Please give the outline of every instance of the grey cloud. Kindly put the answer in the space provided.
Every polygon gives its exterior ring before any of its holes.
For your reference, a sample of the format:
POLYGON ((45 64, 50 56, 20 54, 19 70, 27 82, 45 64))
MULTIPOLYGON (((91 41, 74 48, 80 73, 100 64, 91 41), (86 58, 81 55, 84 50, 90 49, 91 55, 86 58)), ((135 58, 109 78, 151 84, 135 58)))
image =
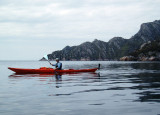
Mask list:
MULTIPOLYGON (((160 0, 0 0, 0 44, 2 41, 7 44, 8 41, 13 42, 11 39, 13 39, 15 43, 26 43, 21 41, 26 39, 27 43, 32 42, 41 50, 42 50, 39 45, 44 42, 47 43, 46 40, 50 42, 55 42, 60 45, 54 46, 53 50, 54 49, 62 48, 66 45, 73 45, 87 41, 91 41, 96 38, 102 40, 107 41, 115 36, 119 36, 123 37, 128 38, 135 34, 139 29, 141 23, 157 20, 160 19, 160 13, 159 15, 160 7, 159 8, 160 0), (36 44, 36 40, 38 40, 40 44, 36 44), (73 43, 74 40, 77 43, 73 43)), ((43 47, 51 49, 50 44, 43 47)), ((24 49, 27 49, 27 45, 25 47, 24 49)), ((6 47, 2 49, 8 49, 6 47)))

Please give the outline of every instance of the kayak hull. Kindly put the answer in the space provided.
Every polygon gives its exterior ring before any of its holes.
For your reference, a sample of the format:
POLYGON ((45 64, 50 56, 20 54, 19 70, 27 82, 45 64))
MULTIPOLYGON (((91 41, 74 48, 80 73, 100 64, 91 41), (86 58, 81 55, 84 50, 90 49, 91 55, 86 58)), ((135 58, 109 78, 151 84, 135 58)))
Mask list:
POLYGON ((8 67, 8 69, 9 69, 15 72, 15 73, 22 74, 50 74, 65 73, 71 73, 86 72, 94 72, 99 68, 85 69, 81 69, 77 70, 73 69, 60 70, 56 70, 52 68, 40 67, 42 68, 36 69, 30 69, 18 68, 14 68, 8 67))

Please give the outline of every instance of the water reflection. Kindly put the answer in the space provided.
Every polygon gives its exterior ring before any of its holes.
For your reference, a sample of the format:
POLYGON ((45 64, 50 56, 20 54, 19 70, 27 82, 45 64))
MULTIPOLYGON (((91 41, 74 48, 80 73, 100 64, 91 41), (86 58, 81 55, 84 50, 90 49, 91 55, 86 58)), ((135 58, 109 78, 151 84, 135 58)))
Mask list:
POLYGON ((144 92, 137 93, 135 93, 139 95, 139 99, 134 101, 147 102, 160 102, 160 92, 154 91, 142 91, 144 92))
POLYGON ((55 75, 53 74, 13 74, 7 77, 12 78, 17 78, 22 77, 20 78, 31 77, 53 77, 55 75))
MULTIPOLYGON (((45 79, 51 78, 50 81, 51 82, 55 82, 56 80, 56 82, 64 80, 61 78, 64 76, 66 78, 70 78, 70 76, 84 76, 85 74, 81 73, 65 73, 61 74, 63 73, 48 74, 15 74, 17 73, 7 76, 11 79, 20 79, 33 78, 37 78, 41 80, 39 81, 45 81, 45 79)), ((86 73, 86 76, 85 78, 81 78, 85 80, 86 79, 92 79, 92 77, 93 77, 97 78, 97 77, 94 76, 97 75, 97 74, 93 72, 94 73, 90 72, 88 73, 86 73)), ((64 79, 66 80, 68 79, 64 79)), ((99 76, 98 78, 99 79, 99 76)))
MULTIPOLYGON (((73 73, 67 74, 50 74, 46 75, 42 74, 34 74, 20 75, 14 74, 9 76, 9 78, 13 79, 21 77, 26 78, 30 77, 31 78, 36 77, 39 79, 43 80, 47 80, 48 77, 51 78, 50 81, 53 85, 54 82, 56 84, 56 88, 59 88, 63 86, 64 88, 73 87, 71 88, 75 90, 69 90, 68 92, 62 91, 64 92, 58 92, 54 94, 50 94, 49 96, 69 96, 77 94, 90 93, 101 92, 99 93, 105 94, 109 92, 113 92, 119 90, 123 92, 124 90, 124 94, 129 90, 133 96, 134 94, 136 98, 132 99, 132 101, 145 102, 160 102, 160 64, 154 63, 112 63, 110 64, 102 64, 102 69, 98 71, 95 73, 81 73, 75 74, 77 73, 71 74, 73 73), (83 87, 85 89, 80 89, 83 87)), ((125 97, 126 95, 116 93, 116 94, 113 93, 113 96, 121 96, 125 97)))
POLYGON ((139 98, 133 100, 133 101, 148 102, 160 102, 160 63, 154 62, 156 63, 145 62, 143 63, 117 63, 119 64, 114 63, 104 66, 102 72, 100 73, 101 79, 107 79, 107 83, 111 85, 111 87, 103 90, 111 90, 109 91, 118 90, 131 90, 135 91, 132 94, 139 98))
MULTIPOLYGON (((48 74, 18 74, 14 73, 14 74, 7 76, 10 78, 15 78, 22 77, 20 78, 31 77, 38 77, 36 78, 41 77, 54 77, 57 79, 55 80, 60 80, 61 82, 63 74, 65 76, 74 76, 83 75, 83 73, 62 73, 48 74)), ((96 75, 98 74, 93 72, 89 72, 87 73, 86 71, 86 74, 91 75, 96 75)))
POLYGON ((149 63, 151 62, 146 63, 148 62, 144 63, 132 63, 131 66, 133 69, 137 69, 146 70, 160 70, 160 63, 159 62, 149 63))
POLYGON ((56 81, 62 81, 62 75, 60 74, 55 74, 56 81))

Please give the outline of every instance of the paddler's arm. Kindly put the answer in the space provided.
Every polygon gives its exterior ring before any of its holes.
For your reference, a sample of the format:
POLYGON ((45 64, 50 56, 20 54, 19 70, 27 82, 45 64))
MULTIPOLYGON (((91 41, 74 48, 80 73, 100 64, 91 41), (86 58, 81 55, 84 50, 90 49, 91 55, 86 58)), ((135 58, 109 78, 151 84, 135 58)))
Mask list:
POLYGON ((55 66, 57 65, 55 64, 51 64, 50 62, 50 65, 55 66))

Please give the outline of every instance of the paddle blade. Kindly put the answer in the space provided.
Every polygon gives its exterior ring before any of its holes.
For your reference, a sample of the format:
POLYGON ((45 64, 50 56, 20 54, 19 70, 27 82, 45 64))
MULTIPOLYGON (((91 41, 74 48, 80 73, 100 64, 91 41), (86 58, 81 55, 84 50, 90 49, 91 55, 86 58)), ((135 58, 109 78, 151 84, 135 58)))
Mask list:
POLYGON ((46 55, 42 56, 47 60, 48 60, 48 56, 46 55))

